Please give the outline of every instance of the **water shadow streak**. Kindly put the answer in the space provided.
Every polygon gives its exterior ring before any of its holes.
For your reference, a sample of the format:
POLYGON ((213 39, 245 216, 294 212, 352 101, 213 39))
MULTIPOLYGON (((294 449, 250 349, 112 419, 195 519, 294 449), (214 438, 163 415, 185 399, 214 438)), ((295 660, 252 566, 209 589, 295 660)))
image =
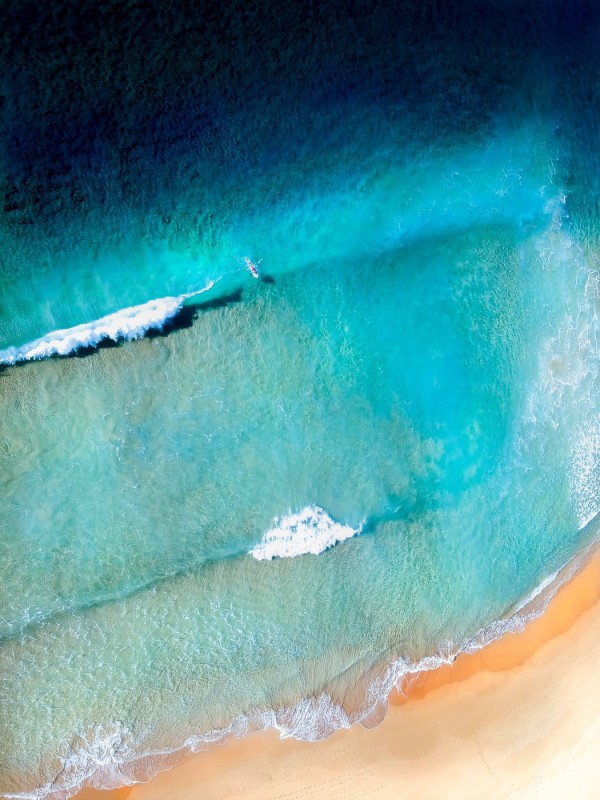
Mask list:
MULTIPOLYGON (((243 301, 243 290, 239 288, 231 292, 215 299, 199 302, 186 304, 160 326, 150 327, 139 339, 151 339, 165 337, 175 332, 191 328, 200 313, 222 309, 243 301)), ((136 341, 138 339, 128 339, 124 338, 116 340, 107 337, 92 345, 83 345, 66 354, 53 354, 43 359, 33 359, 18 361, 13 364, 0 365, 0 374, 8 369, 26 366, 41 360, 62 360, 72 358, 86 358, 95 354, 100 350, 118 348, 136 341)))

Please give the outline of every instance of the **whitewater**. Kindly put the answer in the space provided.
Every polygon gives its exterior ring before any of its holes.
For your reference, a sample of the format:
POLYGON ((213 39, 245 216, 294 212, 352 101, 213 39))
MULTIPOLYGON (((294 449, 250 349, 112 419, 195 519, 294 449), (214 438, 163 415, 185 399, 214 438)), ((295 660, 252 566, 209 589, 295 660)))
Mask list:
POLYGON ((143 304, 123 309, 91 322, 82 324, 69 328, 50 332, 32 342, 19 346, 13 346, 0 350, 0 365, 11 365, 26 361, 43 359, 55 356, 65 356, 73 354, 84 348, 93 348, 107 340, 114 342, 135 340, 143 336, 152 329, 160 329, 181 310, 186 301, 199 296, 211 290, 219 279, 210 282, 202 289, 175 297, 167 297, 149 301, 143 304))
POLYGON ((273 527, 265 533, 262 539, 249 553, 259 560, 287 557, 309 554, 317 555, 338 543, 359 534, 362 526, 357 529, 338 523, 329 516, 325 510, 316 506, 308 506, 300 511, 275 518, 273 527))

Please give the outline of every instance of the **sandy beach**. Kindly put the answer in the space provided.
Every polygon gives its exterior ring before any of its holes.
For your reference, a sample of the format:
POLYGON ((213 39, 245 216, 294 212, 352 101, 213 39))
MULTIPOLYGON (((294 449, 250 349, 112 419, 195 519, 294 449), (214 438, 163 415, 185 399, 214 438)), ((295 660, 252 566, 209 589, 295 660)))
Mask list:
POLYGON ((508 634, 476 654, 459 656, 454 664, 422 675, 410 685, 406 696, 393 696, 387 716, 378 728, 369 731, 359 726, 315 744, 279 739, 275 732, 260 733, 191 757, 167 773, 160 774, 149 782, 113 792, 83 791, 77 800, 197 800, 236 800, 306 800, 428 798, 560 798, 574 794, 581 799, 598 797, 600 778, 600 602, 600 554, 596 553, 588 565, 560 590, 544 614, 530 623, 522 634, 508 634))

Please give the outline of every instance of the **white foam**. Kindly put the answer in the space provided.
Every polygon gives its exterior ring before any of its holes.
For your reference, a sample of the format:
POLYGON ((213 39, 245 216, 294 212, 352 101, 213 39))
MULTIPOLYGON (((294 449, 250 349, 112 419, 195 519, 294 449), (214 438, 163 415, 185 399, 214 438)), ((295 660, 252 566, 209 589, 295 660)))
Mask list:
MULTIPOLYGON (((556 573, 544 579, 533 591, 514 606, 508 615, 481 628, 472 638, 457 643, 443 642, 436 653, 415 661, 401 657, 393 660, 382 670, 376 670, 366 686, 364 701, 356 711, 349 713, 327 691, 305 698, 290 706, 277 709, 257 709, 237 715, 228 725, 191 736, 177 747, 136 753, 133 734, 118 721, 106 726, 99 725, 87 736, 80 736, 66 757, 60 759, 62 767, 54 780, 31 792, 17 792, 4 795, 15 800, 65 800, 75 794, 85 785, 108 789, 140 782, 135 773, 135 765, 145 758, 153 761, 153 768, 144 770, 144 781, 162 769, 173 765, 172 755, 189 751, 198 752, 233 738, 243 737, 259 730, 276 729, 282 738, 292 738, 312 742, 324 739, 340 729, 383 719, 391 690, 402 691, 408 677, 452 663, 460 652, 476 652, 505 634, 522 632, 528 623, 543 613, 560 587, 577 573, 593 549, 598 547, 598 518, 589 525, 594 540, 556 573)), ((323 509, 309 507, 311 513, 318 512, 327 517, 323 509)), ((305 510, 291 517, 301 517, 305 510)))
POLYGON ((150 328, 160 328, 181 310, 185 300, 208 291, 215 285, 216 281, 211 281, 206 287, 198 291, 174 297, 166 297, 149 301, 143 304, 126 308, 91 322, 64 329, 54 331, 32 342, 17 347, 13 346, 0 351, 0 364, 11 365, 24 361, 44 359, 56 355, 68 355, 83 347, 94 347, 104 340, 131 340, 141 338, 150 328))
POLYGON ((561 452, 562 458, 554 463, 563 465, 570 492, 570 499, 580 527, 585 526, 600 510, 600 427, 597 409, 598 382, 600 378, 600 273, 596 266, 597 255, 571 237, 564 208, 564 194, 549 202, 546 210, 553 215, 551 224, 534 242, 542 267, 538 288, 541 303, 553 311, 544 326, 534 374, 529 386, 523 412, 514 416, 521 419, 517 449, 528 465, 546 463, 548 456, 554 459, 561 452), (560 285, 560 298, 555 290, 560 285))
POLYGON ((136 759, 136 754, 128 742, 131 737, 131 732, 118 721, 106 726, 97 724, 88 734, 80 734, 64 757, 59 757, 60 768, 55 779, 39 787, 32 792, 14 793, 6 793, 5 798, 19 798, 19 800, 41 800, 48 797, 58 800, 62 800, 76 794, 89 778, 94 777, 96 783, 118 786, 127 784, 127 778, 121 771, 120 767, 136 759))
POLYGON ((249 553, 258 560, 269 560, 274 558, 291 557, 307 554, 318 555, 337 543, 359 534, 362 529, 362 525, 356 528, 336 522, 320 507, 314 505, 305 507, 301 511, 273 519, 274 527, 265 533, 261 541, 249 553))

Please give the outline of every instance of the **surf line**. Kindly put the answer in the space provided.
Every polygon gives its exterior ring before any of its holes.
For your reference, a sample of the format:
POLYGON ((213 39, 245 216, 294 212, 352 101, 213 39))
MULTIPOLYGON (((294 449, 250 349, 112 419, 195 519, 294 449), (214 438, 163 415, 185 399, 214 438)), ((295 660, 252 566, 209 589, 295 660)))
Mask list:
POLYGON ((181 311, 185 301, 210 291, 221 278, 211 281, 202 289, 177 296, 172 296, 151 300, 145 303, 123 309, 91 322, 51 332, 29 343, 17 347, 12 346, 0 351, 0 365, 8 366, 27 361, 43 359, 58 355, 65 356, 72 354, 81 348, 94 347, 104 340, 125 341, 142 338, 150 329, 162 329, 163 325, 181 311))

